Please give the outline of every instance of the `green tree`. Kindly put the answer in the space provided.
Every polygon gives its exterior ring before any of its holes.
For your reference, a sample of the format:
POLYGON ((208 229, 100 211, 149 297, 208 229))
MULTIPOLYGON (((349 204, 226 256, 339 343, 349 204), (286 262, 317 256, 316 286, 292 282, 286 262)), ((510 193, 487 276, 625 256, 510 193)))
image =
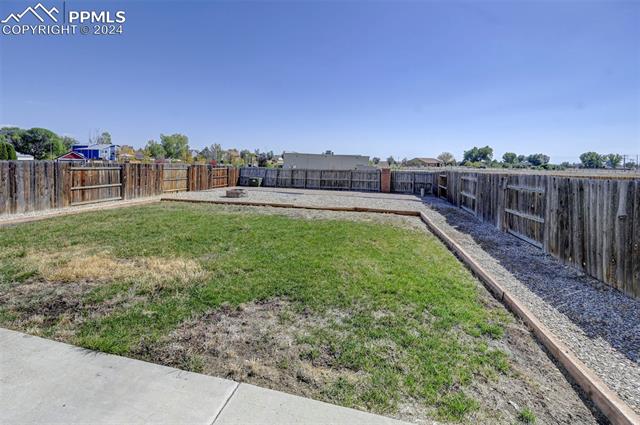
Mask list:
POLYGON ((14 147, 20 146, 21 141, 23 133, 26 131, 17 127, 4 127, 0 129, 0 134, 5 136, 7 142, 12 143, 14 147))
POLYGON ((16 151, 14 147, 11 143, 6 143, 7 151, 7 159, 10 160, 17 160, 17 155, 16 151))
POLYGON ((491 162, 493 155, 493 150, 490 146, 486 146, 481 148, 475 147, 469 150, 464 152, 463 159, 465 163, 470 162, 483 162, 487 163, 491 162))
POLYGON ((187 136, 180 134, 166 135, 160 134, 160 143, 164 150, 166 158, 188 160, 189 151, 188 138, 187 136))
POLYGON ((15 149, 22 153, 33 155, 36 160, 48 159, 52 159, 65 153, 65 148, 61 138, 55 133, 47 129, 41 128, 32 128, 20 134, 19 144, 14 144, 15 149))
POLYGON ((68 136, 63 136, 62 138, 62 142, 65 149, 65 151, 70 151, 73 145, 78 143, 78 140, 72 137, 68 136))
POLYGON ((9 143, 0 141, 0 160, 7 160, 9 159, 8 154, 8 150, 7 148, 8 144, 9 143))
POLYGON ((607 165, 612 168, 618 168, 621 164, 623 159, 621 155, 619 154, 618 154, 611 153, 606 156, 607 165))
POLYGON ((527 160, 531 165, 536 166, 542 166, 548 164, 550 157, 541 153, 537 153, 539 154, 532 154, 527 157, 527 160))
POLYGON ((441 160, 444 164, 445 165, 454 165, 457 163, 453 154, 449 152, 443 152, 439 155, 438 155, 437 159, 441 160))
POLYGON ((380 160, 380 158, 378 157, 373 157, 372 159, 372 163, 376 165, 379 164, 380 160))
POLYGON ((387 159, 387 162, 389 166, 393 165, 396 162, 393 156, 389 156, 387 159))
POLYGON ((146 145, 144 151, 145 149, 145 156, 157 159, 163 159, 166 157, 166 153, 164 147, 159 143, 154 140, 149 140, 146 145))
POLYGON ((580 157, 583 167, 588 168, 602 168, 604 165, 604 157, 596 152, 586 152, 582 154, 581 153, 580 157))
POLYGON ((112 144, 111 135, 108 131, 103 131, 102 133, 94 137, 90 137, 90 143, 97 144, 112 144))
POLYGON ((518 157, 515 153, 511 152, 506 152, 503 156, 502 158, 504 163, 512 165, 517 163, 518 161, 518 157))

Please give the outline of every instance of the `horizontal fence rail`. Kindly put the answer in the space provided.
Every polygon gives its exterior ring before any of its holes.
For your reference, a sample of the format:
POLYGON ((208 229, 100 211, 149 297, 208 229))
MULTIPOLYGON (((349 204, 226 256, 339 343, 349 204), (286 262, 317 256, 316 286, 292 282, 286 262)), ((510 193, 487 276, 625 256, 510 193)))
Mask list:
POLYGON ((192 190, 203 190, 236 185, 238 176, 237 169, 195 164, 135 164, 66 162, 46 161, 0 161, 0 214, 18 214, 51 209, 155 196, 165 193, 192 190))
POLYGON ((606 178, 600 175, 585 177, 568 176, 547 174, 499 173, 438 170, 430 173, 432 181, 440 180, 442 187, 433 189, 432 194, 441 196, 451 203, 473 214, 479 219, 534 245, 549 254, 595 278, 631 296, 640 297, 640 176, 633 178, 611 175, 606 178))
POLYGON ((240 168, 239 185, 248 186, 252 178, 261 178, 261 186, 270 187, 299 188, 331 190, 380 191, 380 170, 327 170, 305 169, 286 169, 251 167, 240 168))

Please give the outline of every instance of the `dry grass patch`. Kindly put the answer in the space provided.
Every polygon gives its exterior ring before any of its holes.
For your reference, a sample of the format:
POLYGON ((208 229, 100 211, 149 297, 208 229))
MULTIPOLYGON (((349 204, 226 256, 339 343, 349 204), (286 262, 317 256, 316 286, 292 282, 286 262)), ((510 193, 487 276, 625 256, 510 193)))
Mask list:
POLYGON ((95 251, 89 248, 82 247, 55 252, 31 252, 23 257, 24 267, 35 269, 38 275, 48 281, 64 283, 83 281, 108 282, 113 281, 134 280, 144 282, 147 289, 162 288, 170 282, 179 283, 185 283, 197 279, 207 278, 207 273, 198 262, 190 259, 179 258, 142 257, 123 259, 116 258, 110 251, 95 251))

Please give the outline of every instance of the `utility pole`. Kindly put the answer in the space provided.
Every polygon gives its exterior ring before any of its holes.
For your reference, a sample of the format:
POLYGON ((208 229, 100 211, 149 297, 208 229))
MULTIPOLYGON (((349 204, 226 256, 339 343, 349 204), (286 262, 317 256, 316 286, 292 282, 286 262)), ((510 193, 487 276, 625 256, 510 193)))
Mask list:
POLYGON ((624 154, 623 155, 623 169, 626 169, 626 156, 628 155, 624 154))

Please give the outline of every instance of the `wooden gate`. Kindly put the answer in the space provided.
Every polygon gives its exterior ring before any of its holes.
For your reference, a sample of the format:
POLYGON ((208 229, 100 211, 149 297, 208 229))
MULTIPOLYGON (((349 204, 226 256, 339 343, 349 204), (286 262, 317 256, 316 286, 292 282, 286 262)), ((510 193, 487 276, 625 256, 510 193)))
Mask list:
POLYGON ((477 213, 477 181, 478 183, 477 175, 471 174, 467 174, 460 177, 460 208, 474 215, 478 214, 477 213))
POLYGON ((439 174, 438 177, 438 190, 437 188, 438 197, 442 198, 447 199, 448 195, 447 191, 448 189, 448 183, 447 174, 439 174))
POLYGON ((545 195, 546 191, 543 176, 521 176, 509 176, 506 182, 505 192, 504 225, 507 232, 515 236, 540 248, 544 247, 545 199, 545 195))
POLYGON ((163 193, 186 191, 188 190, 188 166, 172 164, 170 165, 165 165, 163 169, 163 193))
POLYGON ((121 174, 121 166, 72 166, 69 167, 69 178, 67 181, 69 185, 69 205, 73 206, 89 204, 93 203, 119 200, 123 199, 123 192, 121 174))

